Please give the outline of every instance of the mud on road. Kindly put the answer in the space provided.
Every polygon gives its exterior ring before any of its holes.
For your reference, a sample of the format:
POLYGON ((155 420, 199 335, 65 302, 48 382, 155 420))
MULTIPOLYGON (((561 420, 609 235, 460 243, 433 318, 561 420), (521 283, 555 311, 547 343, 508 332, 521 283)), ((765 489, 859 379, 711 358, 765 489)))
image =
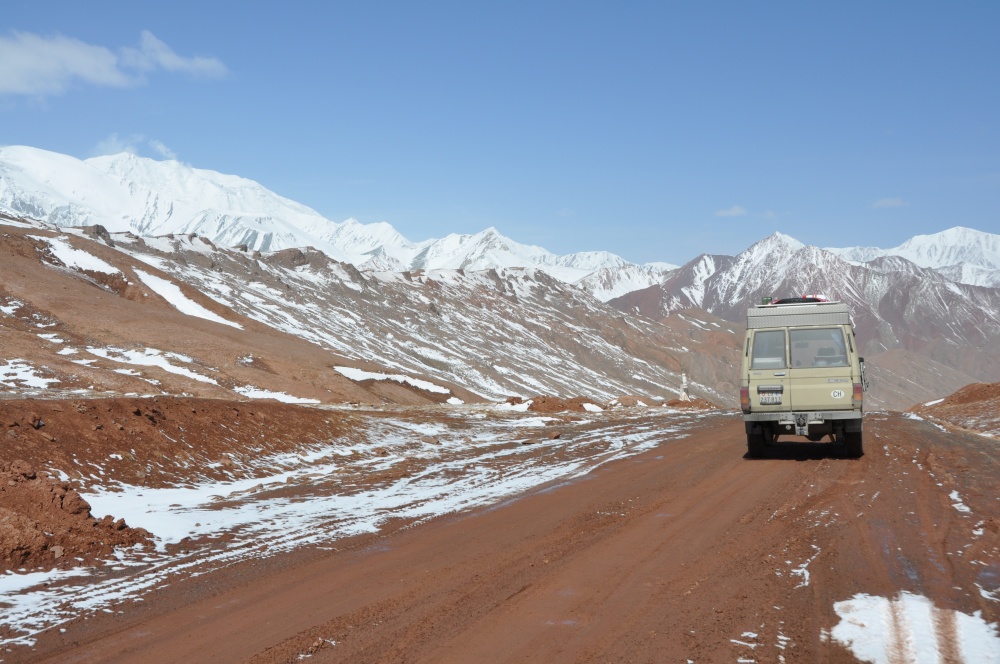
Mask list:
MULTIPOLYGON (((416 522, 386 522, 378 533, 342 538, 333 547, 310 544, 273 556, 239 560, 151 590, 141 597, 40 633, 32 647, 13 647, 4 661, 101 662, 247 661, 254 662, 618 662, 852 662, 873 651, 881 661, 908 661, 908 653, 933 651, 942 661, 986 662, 996 655, 996 624, 1000 618, 1000 517, 997 499, 1000 475, 994 440, 897 414, 875 413, 866 418, 866 455, 859 460, 842 458, 826 444, 778 443, 764 459, 746 459, 742 420, 728 413, 687 419, 679 434, 674 413, 560 422, 558 438, 513 438, 497 446, 570 457, 559 441, 590 440, 577 454, 594 460, 582 470, 479 507, 416 522), (659 429, 671 429, 631 455, 594 456, 598 443, 659 429)), ((509 471, 516 467, 509 455, 482 456, 449 466, 455 474, 493 463, 509 471)))

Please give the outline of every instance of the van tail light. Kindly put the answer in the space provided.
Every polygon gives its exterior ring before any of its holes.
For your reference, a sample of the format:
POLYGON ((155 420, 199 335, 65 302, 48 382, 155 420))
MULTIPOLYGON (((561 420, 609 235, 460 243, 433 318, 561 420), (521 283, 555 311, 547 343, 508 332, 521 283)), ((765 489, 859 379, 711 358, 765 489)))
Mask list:
POLYGON ((740 399, 742 412, 747 413, 751 413, 751 407, 750 394, 749 387, 741 387, 740 392, 740 399))
POLYGON ((859 382, 857 383, 853 383, 853 406, 860 406, 863 401, 863 384, 859 382))

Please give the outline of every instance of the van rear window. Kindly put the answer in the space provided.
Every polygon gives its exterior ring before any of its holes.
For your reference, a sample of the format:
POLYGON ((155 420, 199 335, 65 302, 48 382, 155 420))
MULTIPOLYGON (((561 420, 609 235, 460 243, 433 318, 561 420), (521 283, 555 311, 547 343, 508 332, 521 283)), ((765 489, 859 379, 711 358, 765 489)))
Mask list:
POLYGON ((790 338, 792 344, 791 353, 791 363, 793 368, 847 367, 849 364, 843 332, 839 327, 826 328, 796 329, 789 330, 790 338))
POLYGON ((754 335, 751 364, 751 369, 786 369, 785 335, 784 330, 768 330, 766 331, 757 331, 754 335))

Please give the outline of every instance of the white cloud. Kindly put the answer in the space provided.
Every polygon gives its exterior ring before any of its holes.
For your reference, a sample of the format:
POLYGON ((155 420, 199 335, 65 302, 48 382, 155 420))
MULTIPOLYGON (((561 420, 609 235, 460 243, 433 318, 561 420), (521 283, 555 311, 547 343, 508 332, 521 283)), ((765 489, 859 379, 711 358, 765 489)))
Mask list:
POLYGON ((900 198, 883 198, 873 203, 872 208, 878 209, 903 207, 907 204, 900 198))
POLYGON ((177 154, 162 142, 155 139, 148 139, 140 134, 134 134, 127 136, 122 136, 115 132, 97 144, 93 152, 94 156, 117 154, 125 152, 144 157, 150 150, 154 155, 171 160, 177 160, 177 154))
POLYGON ((0 91, 5 94, 46 95, 62 93, 73 79, 77 79, 96 85, 116 87, 123 87, 131 84, 129 76, 119 69, 117 56, 104 47, 90 45, 75 39, 59 36, 47 38, 27 33, 14 33, 9 37, 0 37, 0 91))
POLYGON ((154 139, 150 139, 147 144, 157 153, 164 158, 170 160, 176 160, 177 157, 176 153, 160 141, 154 139))
POLYGON ((123 137, 114 132, 99 143, 94 150, 94 155, 101 155, 118 154, 124 152, 130 153, 138 155, 140 152, 139 145, 144 142, 145 138, 141 135, 134 135, 123 137))
POLYGON ((122 49, 121 62, 123 66, 141 71, 153 71, 157 69, 162 69, 173 72, 178 71, 204 76, 215 77, 224 75, 227 71, 225 65, 220 61, 214 58, 200 57, 183 57, 176 54, 171 48, 148 31, 142 31, 141 36, 141 44, 139 49, 126 48, 122 49))
POLYGON ((723 217, 735 217, 744 216, 747 214, 747 210, 743 207, 739 205, 735 205, 730 208, 716 211, 714 216, 723 217))
POLYGON ((214 58, 180 56, 148 31, 142 31, 140 49, 124 48, 117 54, 106 47, 88 44, 74 38, 59 36, 45 37, 25 32, 14 32, 7 36, 0 36, 0 94, 39 96, 57 95, 63 93, 75 82, 107 87, 129 87, 142 83, 144 73, 161 70, 207 76, 223 76, 227 69, 222 62, 214 58))

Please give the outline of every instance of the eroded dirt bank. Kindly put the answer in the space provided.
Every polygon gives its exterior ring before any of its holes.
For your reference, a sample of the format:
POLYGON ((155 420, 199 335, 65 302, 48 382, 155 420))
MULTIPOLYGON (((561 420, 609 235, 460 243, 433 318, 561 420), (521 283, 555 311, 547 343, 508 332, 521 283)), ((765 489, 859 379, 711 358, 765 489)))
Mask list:
MULTIPOLYGON (((988 623, 997 623, 1000 579, 997 491, 1000 472, 992 441, 966 433, 947 434, 928 422, 877 413, 866 420, 866 455, 859 461, 836 457, 823 444, 778 444, 768 459, 746 460, 742 422, 731 416, 709 417, 690 431, 638 456, 605 464, 580 479, 551 486, 495 507, 442 518, 380 537, 362 539, 287 566, 243 562, 239 569, 164 588, 146 597, 142 611, 98 615, 66 625, 66 633, 43 633, 34 649, 9 652, 9 661, 173 661, 332 662, 608 662, 857 661, 836 635, 843 617, 834 606, 860 595, 897 599, 902 591, 934 603, 932 630, 942 661, 977 661, 964 652, 960 626, 976 613, 988 623)), ((898 610, 892 625, 902 649, 911 626, 898 610)))
POLYGON ((148 398, 129 397, 65 400, 0 400, 0 441, 3 447, 1 461, 23 460, 35 468, 57 468, 82 487, 112 480, 147 486, 162 486, 171 482, 237 478, 246 472, 245 460, 274 451, 285 450, 319 439, 334 436, 342 431, 342 420, 325 411, 269 401, 241 402, 225 400, 165 396, 148 398), (100 462, 103 473, 97 474, 92 464, 100 462))

